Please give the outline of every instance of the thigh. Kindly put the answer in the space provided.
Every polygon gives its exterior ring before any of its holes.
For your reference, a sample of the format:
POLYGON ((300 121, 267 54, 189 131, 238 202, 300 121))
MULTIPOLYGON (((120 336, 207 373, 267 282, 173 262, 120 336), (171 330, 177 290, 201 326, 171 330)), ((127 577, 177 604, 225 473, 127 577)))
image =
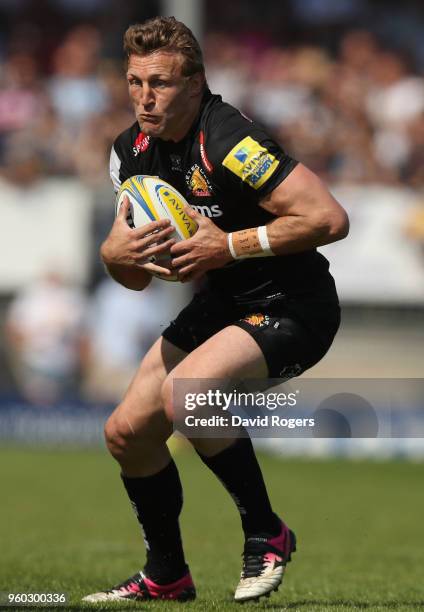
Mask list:
POLYGON ((167 378, 194 378, 198 379, 245 378, 262 378, 267 376, 267 364, 263 353, 260 347, 253 337, 246 331, 234 325, 229 325, 212 336, 189 354, 173 369, 167 378))
POLYGON ((122 432, 126 430, 137 437, 147 430, 152 439, 161 439, 165 440, 172 434, 172 427, 166 417, 161 397, 161 388, 167 376, 186 355, 184 351, 176 347, 165 339, 161 337, 155 342, 142 361, 121 403, 112 414, 111 418, 115 426, 122 432))
POLYGON ((167 376, 162 389, 162 395, 166 412, 170 421, 175 421, 177 412, 181 407, 180 403, 186 392, 206 393, 227 386, 229 380, 236 381, 240 379, 264 379, 267 375, 267 365, 263 354, 257 342, 244 330, 236 326, 230 325, 216 333, 184 358, 167 376), (176 388, 173 382, 181 380, 176 388))

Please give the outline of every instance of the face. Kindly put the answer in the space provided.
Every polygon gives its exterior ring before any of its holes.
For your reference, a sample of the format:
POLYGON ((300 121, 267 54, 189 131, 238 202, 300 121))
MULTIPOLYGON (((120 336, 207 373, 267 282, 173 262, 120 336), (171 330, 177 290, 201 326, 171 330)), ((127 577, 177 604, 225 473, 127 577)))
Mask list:
POLYGON ((182 138, 188 130, 194 118, 192 114, 195 100, 199 96, 200 88, 196 86, 199 82, 200 75, 195 75, 188 77, 183 76, 181 72, 183 60, 182 54, 162 51, 157 51, 145 56, 131 55, 128 62, 127 75, 130 96, 141 130, 147 135, 161 138, 165 140, 177 140, 182 138))

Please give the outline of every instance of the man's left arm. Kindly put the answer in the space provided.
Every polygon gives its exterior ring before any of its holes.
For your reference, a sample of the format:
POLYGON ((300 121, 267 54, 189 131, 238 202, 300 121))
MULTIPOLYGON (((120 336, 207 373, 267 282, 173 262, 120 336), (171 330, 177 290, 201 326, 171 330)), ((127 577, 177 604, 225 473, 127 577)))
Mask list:
POLYGON ((287 177, 260 201, 260 206, 278 217, 261 228, 249 228, 232 233, 229 240, 229 234, 221 230, 208 218, 204 217, 191 208, 187 209, 187 213, 198 222, 199 228, 194 237, 172 246, 173 266, 179 269, 179 277, 183 281, 196 279, 210 269, 220 268, 235 258, 256 257, 276 255, 283 255, 306 251, 342 239, 347 236, 349 228, 348 216, 342 207, 332 196, 322 181, 302 164, 298 164, 287 177), (267 245, 263 249, 264 239, 267 245))

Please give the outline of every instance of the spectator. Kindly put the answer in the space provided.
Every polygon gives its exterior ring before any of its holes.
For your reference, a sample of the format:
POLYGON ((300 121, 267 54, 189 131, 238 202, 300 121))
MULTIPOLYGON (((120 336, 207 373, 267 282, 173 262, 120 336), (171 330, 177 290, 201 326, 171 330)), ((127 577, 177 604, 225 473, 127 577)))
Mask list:
POLYGON ((77 389, 80 374, 85 365, 86 343, 85 321, 87 304, 85 296, 79 288, 68 286, 62 277, 57 272, 49 272, 40 280, 20 292, 11 302, 7 317, 6 331, 13 369, 19 389, 28 401, 38 404, 50 405, 72 393, 77 389))
POLYGON ((34 58, 28 54, 20 53, 10 56, 3 66, 0 93, 0 134, 4 134, 12 131, 27 128, 40 114, 45 100, 37 64, 34 58))
POLYGON ((154 283, 146 290, 141 293, 127 290, 106 276, 98 286, 93 296, 90 312, 90 353, 88 373, 85 385, 85 392, 91 399, 115 402, 119 400, 129 384, 131 378, 141 359, 178 309, 178 300, 186 289, 180 286, 180 292, 176 286, 168 287, 166 283, 154 283))
POLYGON ((53 60, 54 75, 50 80, 49 89, 53 105, 61 120, 74 128, 78 128, 82 122, 95 114, 103 111, 107 106, 107 99, 106 92, 97 74, 99 63, 100 41, 100 34, 98 30, 90 26, 80 26, 70 31, 66 38, 56 51, 53 60))

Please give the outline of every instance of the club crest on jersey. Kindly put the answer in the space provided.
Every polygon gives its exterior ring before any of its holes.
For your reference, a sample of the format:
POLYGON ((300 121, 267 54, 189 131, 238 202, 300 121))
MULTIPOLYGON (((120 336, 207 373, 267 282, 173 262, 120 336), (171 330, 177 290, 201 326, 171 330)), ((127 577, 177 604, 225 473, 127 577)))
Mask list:
POLYGON ((132 148, 134 156, 137 156, 138 154, 146 151, 149 145, 150 141, 150 136, 145 135, 143 132, 140 132, 135 140, 132 148))
POLYGON ((201 130, 199 134, 200 152, 202 162, 205 168, 210 175, 212 173, 214 169, 212 164, 208 158, 206 151, 205 144, 205 139, 203 130, 201 130))
POLYGON ((261 313, 256 313, 247 316, 242 320, 244 321, 251 325, 255 327, 263 327, 267 325, 269 325, 270 321, 269 316, 261 313))
POLYGON ((183 203, 180 199, 168 186, 159 184, 155 188, 156 193, 159 200, 164 206, 174 210, 177 214, 181 223, 185 226, 190 236, 193 236, 197 228, 193 223, 192 219, 185 213, 183 203))
POLYGON ((204 172, 197 163, 190 168, 185 177, 186 182, 193 196, 200 197, 207 197, 212 195, 212 187, 204 172))
POLYGON ((249 136, 238 143, 228 154, 221 164, 226 167, 245 182, 255 189, 260 188, 270 177, 278 167, 279 161, 264 147, 258 142, 249 136))

